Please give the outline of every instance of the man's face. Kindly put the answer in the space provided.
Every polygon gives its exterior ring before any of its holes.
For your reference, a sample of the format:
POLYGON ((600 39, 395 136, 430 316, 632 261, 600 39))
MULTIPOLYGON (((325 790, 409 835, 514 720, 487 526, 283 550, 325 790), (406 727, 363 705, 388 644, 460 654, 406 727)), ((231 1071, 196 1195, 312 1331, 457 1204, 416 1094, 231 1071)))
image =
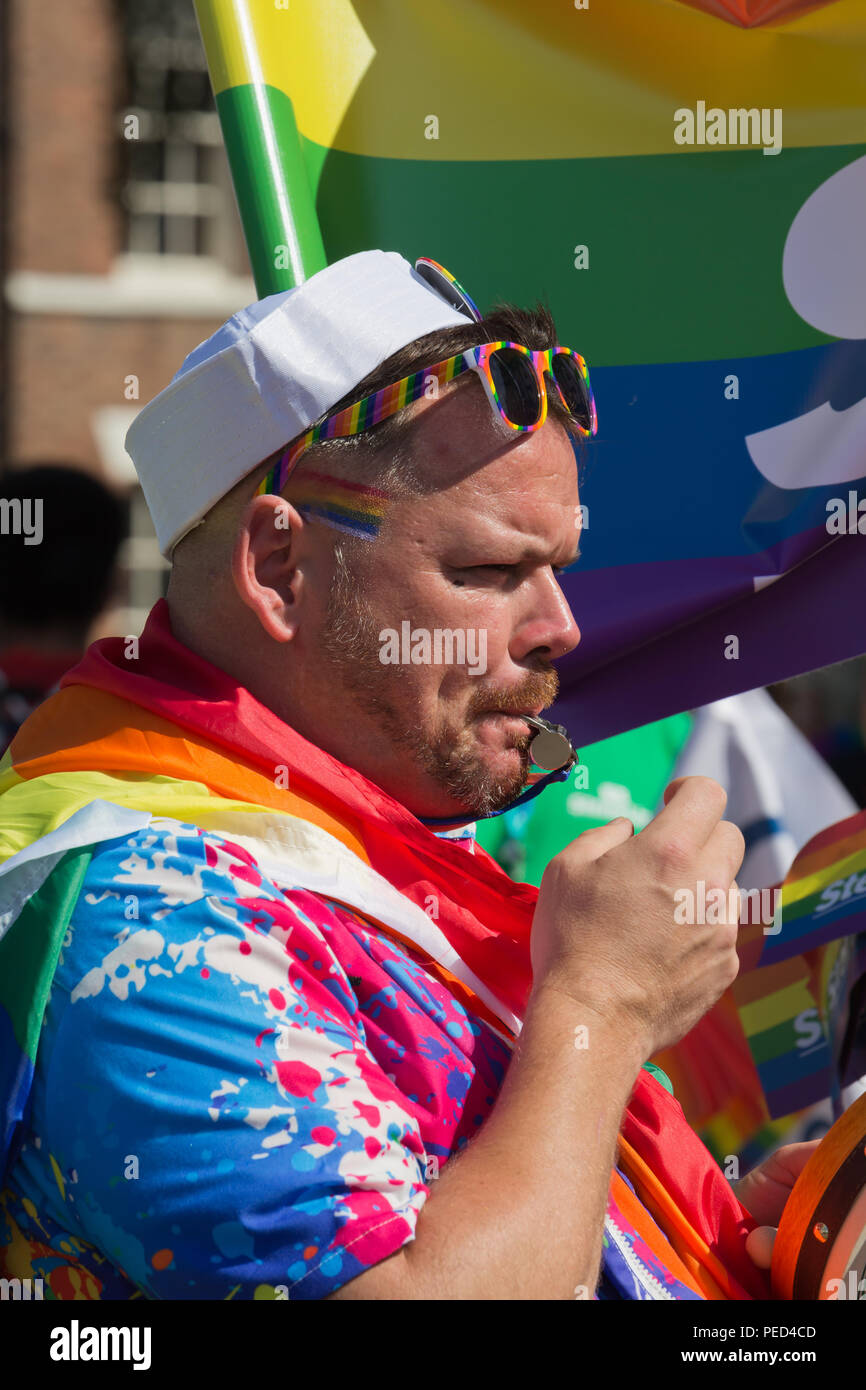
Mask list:
POLYGON ((484 815, 508 803, 525 785, 532 731, 515 712, 537 714, 552 703, 558 686, 551 662, 575 647, 581 635, 557 582, 556 571, 574 561, 578 546, 580 517, 574 452, 564 428, 550 416, 540 431, 517 437, 494 419, 479 383, 472 378, 448 388, 438 400, 423 401, 413 424, 412 446, 437 488, 424 496, 390 503, 379 537, 362 545, 360 561, 342 581, 338 571, 316 644, 323 657, 322 686, 332 720, 323 745, 421 816, 484 815))

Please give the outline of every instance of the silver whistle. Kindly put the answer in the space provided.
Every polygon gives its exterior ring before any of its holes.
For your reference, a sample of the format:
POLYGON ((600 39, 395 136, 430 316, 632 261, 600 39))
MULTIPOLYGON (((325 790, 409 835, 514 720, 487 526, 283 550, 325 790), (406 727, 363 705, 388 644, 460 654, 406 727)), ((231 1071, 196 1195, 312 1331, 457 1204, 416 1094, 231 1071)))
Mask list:
POLYGON ((534 716, 520 715, 524 720, 537 731, 529 746, 529 753, 535 765, 546 771, 554 771, 572 767, 578 760, 578 755, 569 738, 565 727, 534 716))

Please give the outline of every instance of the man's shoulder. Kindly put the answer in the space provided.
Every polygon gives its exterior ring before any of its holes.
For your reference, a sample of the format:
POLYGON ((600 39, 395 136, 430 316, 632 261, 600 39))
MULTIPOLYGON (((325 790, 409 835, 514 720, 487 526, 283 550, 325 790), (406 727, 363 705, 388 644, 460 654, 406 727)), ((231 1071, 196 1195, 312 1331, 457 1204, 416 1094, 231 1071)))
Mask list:
MULTIPOLYGON (((178 927, 185 940, 199 917, 207 934, 249 926, 258 932, 271 930, 276 913, 280 921, 294 910, 292 891, 275 884, 250 847, 212 829, 163 815, 129 833, 93 844, 72 920, 73 928, 86 922, 91 943, 100 939, 100 922, 113 935, 120 929, 127 935, 138 927, 169 935, 178 927)), ((309 893, 303 895, 308 924, 318 926, 334 917, 322 900, 309 893)))

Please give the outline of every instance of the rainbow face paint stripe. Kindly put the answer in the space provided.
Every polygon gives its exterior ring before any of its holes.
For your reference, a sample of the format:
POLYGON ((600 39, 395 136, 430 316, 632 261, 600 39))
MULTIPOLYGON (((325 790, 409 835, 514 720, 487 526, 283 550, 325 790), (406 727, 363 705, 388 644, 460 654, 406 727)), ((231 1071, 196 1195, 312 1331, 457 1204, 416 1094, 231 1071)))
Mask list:
POLYGON ((296 481, 285 498, 306 518, 318 520, 340 531, 372 540, 377 536, 390 496, 382 490, 312 471, 296 481))
POLYGON ((544 351, 533 351, 520 344, 499 340, 470 348, 429 366, 339 411, 312 427, 286 450, 258 487, 257 494, 280 493, 302 454, 318 441, 358 434, 382 422, 422 396, 430 396, 469 369, 477 372, 492 408, 517 434, 540 429, 547 418, 547 376, 583 438, 597 434, 597 415, 586 362, 576 351, 560 345, 544 351), (537 385, 537 398, 534 412, 527 403, 526 386, 534 378, 537 385), (534 418, 521 420, 520 414, 534 414, 534 418), (518 368, 517 362, 522 359, 526 365, 518 368), (431 380, 438 384, 431 392, 431 380))

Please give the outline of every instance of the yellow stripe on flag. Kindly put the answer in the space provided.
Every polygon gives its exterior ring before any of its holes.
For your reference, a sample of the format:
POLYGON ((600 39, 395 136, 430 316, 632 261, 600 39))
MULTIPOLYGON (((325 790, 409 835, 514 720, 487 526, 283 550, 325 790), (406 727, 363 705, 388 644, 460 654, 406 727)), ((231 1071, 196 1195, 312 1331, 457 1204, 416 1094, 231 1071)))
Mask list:
POLYGON ((814 1008, 815 1002, 804 981, 800 982, 771 995, 744 1006, 740 1010, 741 1021, 747 1036, 752 1037, 792 1018, 805 1009, 814 1008))
POLYGON ((804 877, 784 886, 782 900, 783 924, 785 908, 806 898, 840 879, 845 879, 853 873, 861 873, 866 871, 866 849, 860 848, 858 852, 852 854, 840 860, 828 868, 824 868, 813 874, 804 877))
MULTIPOLYGON (((707 107, 783 109, 784 148, 855 143, 866 139, 862 53, 866 30, 866 0, 847 0, 771 25, 746 30, 674 0, 619 0, 578 10, 564 0, 474 0, 393 0, 357 8, 348 0, 288 0, 287 9, 270 0, 196 0, 215 90, 262 80, 290 96, 302 134, 322 147, 373 157, 437 160, 524 160, 678 153, 673 140, 674 110, 704 101, 707 107), (428 135, 430 117, 439 121, 436 139, 428 135)), ((724 158, 724 147, 696 146, 708 157, 724 158)))

